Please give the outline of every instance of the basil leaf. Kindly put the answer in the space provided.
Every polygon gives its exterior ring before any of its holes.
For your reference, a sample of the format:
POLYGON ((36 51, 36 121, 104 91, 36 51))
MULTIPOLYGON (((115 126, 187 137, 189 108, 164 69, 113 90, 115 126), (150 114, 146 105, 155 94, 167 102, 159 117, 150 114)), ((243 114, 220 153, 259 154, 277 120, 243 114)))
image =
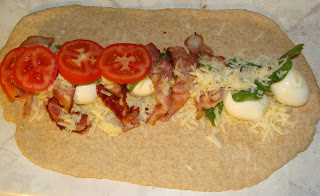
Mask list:
POLYGON ((219 115, 222 111, 223 107, 223 102, 220 102, 220 103, 216 105, 216 106, 209 109, 204 109, 203 111, 205 115, 210 121, 214 126, 216 126, 214 121, 216 117, 215 110, 217 107, 218 109, 219 115))
POLYGON ((280 59, 286 58, 288 58, 286 57, 291 58, 301 53, 301 52, 303 48, 304 44, 299 44, 297 45, 282 56, 281 55, 280 59))
POLYGON ((59 50, 60 49, 62 45, 55 45, 54 47, 59 50))
POLYGON ((165 57, 169 60, 171 61, 171 57, 166 53, 165 52, 161 52, 159 55, 159 59, 160 59, 164 57, 165 57))
POLYGON ((263 85, 263 84, 256 80, 255 83, 256 84, 258 89, 263 90, 265 92, 271 92, 270 87, 269 89, 270 85, 270 82, 269 81, 265 82, 267 83, 267 86, 263 85))
POLYGON ((128 92, 131 92, 139 82, 134 83, 128 84, 127 84, 126 88, 127 86, 127 89, 126 91, 128 92))
POLYGON ((264 93, 265 92, 261 90, 259 91, 257 87, 252 93, 250 89, 248 90, 242 90, 233 94, 232 95, 233 100, 237 102, 240 102, 250 100, 260 100, 262 97, 264 93), (262 92, 262 94, 257 93, 259 92, 262 92))
POLYGON ((290 70, 292 67, 292 62, 290 58, 287 58, 286 64, 285 62, 277 71, 276 71, 267 78, 270 78, 271 79, 270 86, 273 83, 278 82, 285 78, 287 74, 290 70))

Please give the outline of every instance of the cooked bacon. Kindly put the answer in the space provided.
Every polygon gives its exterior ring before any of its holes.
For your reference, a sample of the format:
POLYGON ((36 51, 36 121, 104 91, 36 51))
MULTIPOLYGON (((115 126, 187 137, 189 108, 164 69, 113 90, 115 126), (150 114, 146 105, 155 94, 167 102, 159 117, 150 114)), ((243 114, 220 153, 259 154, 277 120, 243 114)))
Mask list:
POLYGON ((199 56, 200 54, 200 49, 203 43, 203 37, 201 35, 197 35, 195 32, 195 35, 190 36, 186 39, 184 43, 187 47, 189 50, 190 54, 192 54, 196 56, 199 56))
POLYGON ((70 112, 73 105, 74 99, 73 99, 76 87, 74 85, 70 87, 63 87, 59 85, 56 85, 53 91, 53 95, 65 109, 69 112, 70 112))
POLYGON ((63 107, 62 107, 57 99, 53 97, 49 99, 47 105, 47 109, 49 113, 49 114, 54 121, 57 122, 57 123, 62 121, 63 120, 59 117, 63 111, 63 107))
POLYGON ((61 130, 65 129, 65 127, 61 125, 58 124, 58 123, 63 121, 64 120, 60 118, 61 115, 69 113, 69 114, 74 115, 80 116, 81 114, 81 118, 80 120, 76 125, 76 129, 71 131, 79 133, 83 133, 88 130, 91 125, 92 124, 88 123, 88 118, 87 114, 83 114, 79 112, 67 112, 55 97, 53 97, 49 99, 47 105, 47 111, 48 111, 51 118, 55 121, 57 125, 61 130))
POLYGON ((172 104, 167 113, 159 118, 161 119, 159 120, 165 121, 169 120, 178 110, 184 106, 189 97, 189 91, 192 87, 192 82, 194 78, 194 76, 193 76, 188 73, 192 71, 192 66, 194 65, 198 65, 197 57, 195 55, 189 54, 186 52, 184 48, 180 47, 169 47, 167 51, 167 52, 171 57, 173 61, 175 71, 179 72, 180 74, 176 76, 174 85, 172 88, 172 104))
POLYGON ((119 97, 123 96, 122 95, 122 89, 121 85, 117 84, 112 84, 114 85, 113 88, 107 90, 110 92, 116 96, 119 97))
POLYGON ((223 94, 222 90, 214 90, 201 95, 199 99, 199 103, 195 98, 195 105, 197 109, 197 114, 196 118, 199 119, 203 116, 203 110, 205 109, 209 109, 216 106, 219 103, 223 101, 223 94))
POLYGON ((140 124, 137 118, 139 114, 139 108, 132 108, 134 107, 129 108, 126 102, 126 89, 125 85, 121 85, 121 97, 117 96, 111 92, 111 91, 100 84, 101 85, 97 85, 97 93, 107 107, 111 109, 112 111, 116 116, 119 124, 123 130, 124 131, 128 131, 128 130, 139 126, 140 124), (111 95, 107 95, 105 92, 111 93, 111 95))
POLYGON ((81 119, 80 120, 76 125, 77 128, 74 130, 72 131, 74 132, 82 134, 84 133, 90 128, 91 124, 88 124, 88 116, 87 114, 83 114, 79 112, 73 112, 69 114, 80 116, 78 115, 81 115, 81 119))
POLYGON ((197 56, 199 56, 199 55, 209 60, 213 58, 214 58, 223 63, 224 63, 226 67, 227 65, 225 62, 225 58, 222 56, 218 56, 214 55, 213 50, 208 46, 204 43, 203 38, 202 36, 195 33, 194 35, 190 36, 185 40, 185 44, 189 50, 190 54, 197 56))
POLYGON ((49 38, 44 37, 40 36, 30 36, 19 46, 28 47, 36 45, 42 45, 49 46, 49 48, 52 44, 54 40, 55 39, 51 37, 49 38))
POLYGON ((148 117, 147 122, 151 124, 152 125, 154 125, 157 120, 162 116, 166 114, 169 110, 172 104, 172 96, 171 87, 169 90, 168 94, 166 95, 161 87, 161 84, 165 78, 164 74, 158 73, 154 73, 149 76, 152 81, 153 85, 155 89, 155 96, 159 103, 159 104, 156 105, 152 112, 148 117))
POLYGON ((166 77, 169 81, 173 79, 173 66, 171 61, 170 63, 170 60, 166 57, 162 57, 161 59, 160 57, 159 63, 160 64, 158 64, 161 71, 165 78, 166 77))
POLYGON ((33 100, 34 93, 30 92, 25 92, 23 96, 26 98, 26 101, 24 105, 23 116, 24 117, 28 116, 30 113, 31 107, 33 100))
POLYGON ((159 59, 160 51, 153 43, 149 43, 149 44, 145 46, 147 48, 151 55, 152 59, 153 62, 157 62, 159 59))
POLYGON ((212 58, 213 56, 213 52, 211 48, 205 44, 204 43, 203 38, 202 36, 195 33, 195 34, 189 37, 185 40, 185 44, 189 50, 190 54, 197 56, 202 55, 200 56, 212 58))

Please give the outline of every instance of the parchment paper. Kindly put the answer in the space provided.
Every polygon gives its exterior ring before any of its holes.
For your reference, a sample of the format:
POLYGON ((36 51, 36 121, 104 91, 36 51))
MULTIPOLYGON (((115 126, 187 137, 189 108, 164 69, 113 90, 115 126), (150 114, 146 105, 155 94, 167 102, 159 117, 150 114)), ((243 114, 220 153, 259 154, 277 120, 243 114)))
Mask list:
MULTIPOLYGON (((141 186, 128 183, 112 181, 105 179, 87 179, 77 178, 41 168, 27 160, 20 152, 16 145, 14 137, 15 125, 4 120, 0 106, 0 195, 298 195, 320 195, 320 123, 317 124, 317 131, 313 141, 309 148, 273 174, 266 180, 252 187, 237 191, 232 191, 217 193, 207 193, 167 189, 141 186)), ((262 13, 276 21, 295 44, 301 43, 305 44, 303 52, 317 79, 318 86, 320 83, 320 0, 292 0, 288 1, 270 0, 261 1, 247 0, 231 0, 227 2, 220 0, 211 1, 207 0, 163 0, 159 1, 149 0, 123 0, 119 1, 113 0, 108 1, 100 0, 91 1, 41 0, 0 0, 0 47, 4 46, 15 24, 24 16, 32 12, 50 7, 73 4, 103 6, 123 8, 155 9, 168 8, 224 9, 234 9, 241 8, 262 13)))

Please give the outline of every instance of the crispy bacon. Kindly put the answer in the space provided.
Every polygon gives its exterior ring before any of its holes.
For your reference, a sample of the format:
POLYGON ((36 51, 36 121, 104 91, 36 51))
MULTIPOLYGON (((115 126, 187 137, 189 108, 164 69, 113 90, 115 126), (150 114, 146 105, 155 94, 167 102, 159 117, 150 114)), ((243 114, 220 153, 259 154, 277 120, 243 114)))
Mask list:
POLYGON ((71 131, 79 133, 83 133, 88 130, 91 125, 92 124, 88 123, 88 118, 87 114, 83 114, 79 112, 67 112, 64 108, 55 97, 53 97, 49 99, 47 105, 47 111, 48 111, 51 118, 55 121, 57 125, 61 130, 65 129, 65 127, 61 125, 58 124, 58 123, 63 121, 64 120, 60 118, 61 115, 69 113, 69 114, 74 115, 80 116, 81 114, 81 118, 80 120, 76 125, 76 129, 71 131))
POLYGON ((107 90, 116 96, 119 97, 121 97, 123 92, 122 89, 121 85, 117 84, 114 83, 113 86, 114 84, 113 88, 107 90))
POLYGON ((73 105, 74 99, 73 99, 76 87, 74 85, 70 87, 66 88, 59 85, 56 85, 53 91, 53 95, 65 109, 69 112, 70 112, 73 105))
POLYGON ((49 113, 49 114, 54 121, 57 122, 57 123, 62 121, 63 120, 59 117, 63 111, 63 107, 62 107, 57 99, 53 97, 49 99, 47 105, 47 109, 49 113))
POLYGON ((23 43, 19 46, 28 47, 36 45, 42 45, 49 46, 49 48, 52 44, 54 40, 55 39, 51 37, 49 38, 44 37, 40 36, 31 36, 27 37, 27 39, 23 42, 21 42, 23 43))
POLYGON ((111 91, 100 84, 101 85, 97 85, 97 93, 107 107, 111 109, 116 116, 119 124, 123 130, 124 131, 128 131, 128 130, 139 126, 140 124, 137 118, 139 114, 139 108, 132 108, 134 107, 129 108, 126 102, 126 89, 125 85, 121 85, 121 96, 118 96, 112 93, 111 91), (108 95, 109 92, 112 95, 108 95))
POLYGON ((197 114, 196 118, 199 119, 203 116, 203 110, 205 109, 209 109, 216 106, 219 103, 223 101, 223 91, 221 90, 214 90, 201 95, 199 99, 199 103, 195 98, 195 105, 197 109, 197 114))

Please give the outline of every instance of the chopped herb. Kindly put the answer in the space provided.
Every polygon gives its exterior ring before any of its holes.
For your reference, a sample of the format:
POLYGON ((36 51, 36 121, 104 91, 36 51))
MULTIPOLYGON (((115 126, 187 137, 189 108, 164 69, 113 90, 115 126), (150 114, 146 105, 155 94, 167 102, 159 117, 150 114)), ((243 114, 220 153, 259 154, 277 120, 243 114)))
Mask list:
POLYGON ((55 45, 54 47, 59 50, 60 49, 62 45, 55 45))
POLYGON ((127 89, 127 93, 128 92, 134 91, 133 90, 135 87, 139 82, 134 83, 128 84, 126 85, 127 89))
POLYGON ((167 53, 163 52, 162 52, 159 54, 159 58, 165 57, 171 61, 171 58, 167 53))
POLYGON ((204 109, 203 111, 205 115, 210 121, 214 126, 216 126, 214 121, 215 121, 216 116, 215 111, 216 108, 218 108, 219 115, 222 111, 223 107, 223 102, 220 102, 220 103, 216 105, 216 106, 209 109, 204 109))

